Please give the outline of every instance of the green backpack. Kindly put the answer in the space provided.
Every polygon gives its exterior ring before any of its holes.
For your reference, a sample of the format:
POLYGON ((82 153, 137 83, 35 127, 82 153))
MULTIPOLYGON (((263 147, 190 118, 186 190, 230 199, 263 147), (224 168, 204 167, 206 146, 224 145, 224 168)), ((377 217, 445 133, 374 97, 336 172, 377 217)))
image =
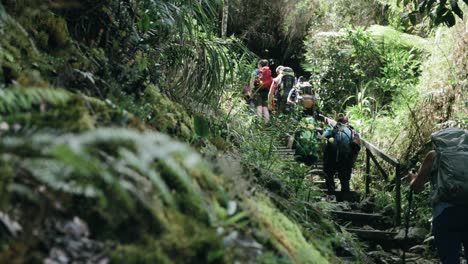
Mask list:
POLYGON ((431 138, 436 150, 436 158, 434 163, 433 172, 431 179, 434 191, 433 198, 433 203, 444 202, 460 205, 464 205, 468 206, 468 130, 449 128, 433 133, 431 138))
POLYGON ((304 163, 310 166, 319 159, 320 140, 316 130, 317 123, 313 117, 307 117, 303 118, 299 124, 299 128, 295 134, 295 140, 296 144, 295 155, 296 160, 304 163))

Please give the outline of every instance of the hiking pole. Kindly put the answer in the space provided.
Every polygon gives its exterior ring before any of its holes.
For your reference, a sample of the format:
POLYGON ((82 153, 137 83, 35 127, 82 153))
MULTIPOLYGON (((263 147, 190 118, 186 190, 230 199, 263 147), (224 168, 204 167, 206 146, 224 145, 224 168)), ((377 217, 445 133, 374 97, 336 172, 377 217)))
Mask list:
POLYGON ((408 205, 405 217, 405 232, 403 249, 403 253, 402 260, 403 264, 407 263, 406 262, 406 248, 408 237, 409 228, 410 218, 411 209, 412 205, 413 191, 411 188, 408 194, 408 205))

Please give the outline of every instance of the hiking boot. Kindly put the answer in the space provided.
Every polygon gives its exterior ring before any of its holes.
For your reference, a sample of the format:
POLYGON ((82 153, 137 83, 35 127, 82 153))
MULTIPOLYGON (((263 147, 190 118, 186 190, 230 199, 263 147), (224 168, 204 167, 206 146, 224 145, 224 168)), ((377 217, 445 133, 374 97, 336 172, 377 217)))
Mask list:
POLYGON ((325 200, 329 202, 336 202, 336 196, 334 195, 326 195, 325 200))

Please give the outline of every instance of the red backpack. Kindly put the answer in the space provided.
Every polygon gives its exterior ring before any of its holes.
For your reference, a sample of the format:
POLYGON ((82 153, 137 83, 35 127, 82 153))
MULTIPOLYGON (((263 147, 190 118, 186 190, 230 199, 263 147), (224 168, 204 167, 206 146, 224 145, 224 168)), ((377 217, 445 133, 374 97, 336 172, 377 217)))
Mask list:
POLYGON ((270 87, 273 81, 271 71, 269 67, 267 66, 266 66, 259 69, 257 77, 258 85, 260 88, 265 90, 270 89, 270 87))

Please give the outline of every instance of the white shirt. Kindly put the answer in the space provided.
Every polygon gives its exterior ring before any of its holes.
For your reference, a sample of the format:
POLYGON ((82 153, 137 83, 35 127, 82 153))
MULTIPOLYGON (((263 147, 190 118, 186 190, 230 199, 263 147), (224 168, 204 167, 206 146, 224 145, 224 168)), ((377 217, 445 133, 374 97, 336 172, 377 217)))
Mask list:
POLYGON ((281 82, 283 76, 284 75, 280 74, 278 76, 273 79, 273 81, 279 85, 281 82))

